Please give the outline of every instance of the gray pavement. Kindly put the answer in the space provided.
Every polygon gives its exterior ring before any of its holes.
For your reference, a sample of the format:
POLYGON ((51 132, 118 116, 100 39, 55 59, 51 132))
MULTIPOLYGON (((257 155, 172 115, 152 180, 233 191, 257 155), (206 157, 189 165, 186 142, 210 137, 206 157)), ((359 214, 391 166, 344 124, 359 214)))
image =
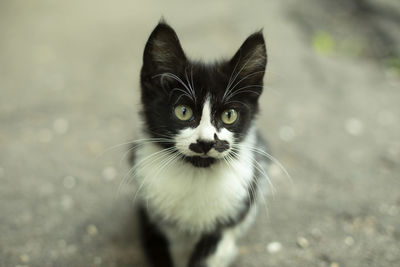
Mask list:
POLYGON ((175 28, 187 53, 195 58, 213 59, 231 55, 249 33, 263 27, 269 52, 269 63, 259 122, 262 132, 268 139, 275 155, 290 173, 291 180, 275 165, 270 170, 275 193, 266 197, 267 207, 261 210, 257 222, 240 244, 240 255, 234 267, 245 266, 400 266, 400 111, 399 22, 400 7, 398 1, 334 1, 274 1, 158 1, 36 1, 0 1, 0 266, 146 266, 139 245, 132 196, 135 188, 132 182, 117 190, 128 169, 125 152, 128 146, 114 146, 134 139, 138 122, 139 96, 138 77, 144 43, 161 15, 175 28))

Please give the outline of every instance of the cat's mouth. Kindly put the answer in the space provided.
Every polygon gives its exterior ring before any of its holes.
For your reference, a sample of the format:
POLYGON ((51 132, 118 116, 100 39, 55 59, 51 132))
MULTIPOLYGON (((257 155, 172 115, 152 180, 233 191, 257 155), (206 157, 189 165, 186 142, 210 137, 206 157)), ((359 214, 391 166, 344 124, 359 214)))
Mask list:
POLYGON ((190 163, 194 166, 197 167, 204 168, 208 167, 217 161, 218 159, 212 157, 208 157, 203 155, 201 156, 192 156, 183 158, 186 159, 184 160, 190 163))

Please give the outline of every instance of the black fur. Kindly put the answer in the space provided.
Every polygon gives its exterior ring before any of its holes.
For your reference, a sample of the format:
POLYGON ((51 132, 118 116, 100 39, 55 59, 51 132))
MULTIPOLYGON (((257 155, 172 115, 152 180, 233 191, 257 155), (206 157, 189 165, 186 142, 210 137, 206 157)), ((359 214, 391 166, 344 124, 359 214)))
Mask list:
POLYGON ((151 222, 144 207, 140 207, 139 212, 141 231, 141 236, 142 246, 149 261, 152 267, 173 267, 173 263, 169 251, 169 246, 168 241, 162 232, 161 232, 156 225, 151 222))
POLYGON ((188 267, 206 267, 203 262, 206 257, 215 251, 219 241, 220 241, 221 237, 221 233, 220 231, 216 231, 216 232, 209 234, 207 234, 203 235, 196 245, 193 253, 190 258, 189 262, 188 267))
POLYGON ((204 168, 208 167, 214 163, 215 163, 216 159, 211 157, 201 158, 203 157, 198 156, 194 156, 192 157, 184 157, 184 160, 192 164, 193 166, 198 167, 204 168))

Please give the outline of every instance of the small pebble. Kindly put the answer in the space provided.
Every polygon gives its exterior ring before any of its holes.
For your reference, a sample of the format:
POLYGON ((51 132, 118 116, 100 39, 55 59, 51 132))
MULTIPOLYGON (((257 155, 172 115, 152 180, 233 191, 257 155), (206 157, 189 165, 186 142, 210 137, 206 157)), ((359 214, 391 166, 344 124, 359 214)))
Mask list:
POLYGON ((330 267, 339 267, 340 266, 339 263, 335 262, 332 262, 330 265, 330 267))
POLYGON ((308 247, 309 246, 309 242, 306 238, 302 237, 298 237, 297 240, 297 244, 300 248, 304 248, 303 249, 308 247))
POLYGON ((21 262, 26 263, 27 263, 31 260, 30 259, 29 255, 25 254, 21 254, 23 255, 20 255, 20 258, 21 262))
POLYGON ((295 136, 295 132, 293 128, 289 126, 284 126, 280 128, 279 133, 279 137, 284 141, 288 142, 293 140, 295 136))
POLYGON ((353 237, 349 236, 348 236, 344 239, 344 243, 348 246, 352 246, 354 243, 355 242, 353 237))
POLYGON ((272 254, 275 253, 280 252, 282 249, 282 244, 279 242, 272 242, 267 245, 267 251, 272 254))
POLYGON ((55 133, 60 134, 65 134, 68 130, 69 126, 69 122, 64 118, 57 118, 53 123, 53 129, 55 133))
POLYGON ((92 224, 91 224, 87 226, 87 233, 91 236, 95 236, 98 232, 98 230, 96 226, 92 224))
POLYGON ((356 118, 350 118, 346 120, 345 125, 346 131, 350 134, 354 136, 359 136, 363 133, 364 129, 364 125, 363 125, 362 121, 356 118))
POLYGON ((71 176, 65 176, 63 180, 63 184, 65 188, 70 189, 74 188, 76 184, 76 180, 75 177, 71 176))
POLYGON ((114 180, 116 178, 117 174, 117 172, 115 168, 110 166, 108 167, 107 167, 102 171, 102 175, 105 180, 110 181, 114 180))

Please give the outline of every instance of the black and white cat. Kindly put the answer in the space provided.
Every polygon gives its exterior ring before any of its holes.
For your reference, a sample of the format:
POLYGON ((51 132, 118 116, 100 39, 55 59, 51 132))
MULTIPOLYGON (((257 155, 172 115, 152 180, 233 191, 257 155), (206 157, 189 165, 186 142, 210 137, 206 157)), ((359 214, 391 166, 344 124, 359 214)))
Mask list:
POLYGON ((173 29, 164 22, 160 22, 151 34, 145 47, 141 75, 141 92, 143 128, 144 137, 134 153, 133 169, 141 203, 140 214, 143 245, 151 265, 158 267, 228 267, 236 254, 236 241, 256 215, 257 201, 262 195, 266 187, 266 175, 264 171, 268 161, 259 156, 265 148, 264 143, 258 134, 253 122, 258 111, 258 100, 263 88, 263 79, 267 61, 265 42, 261 32, 257 32, 249 36, 231 60, 207 64, 188 60, 173 29))

